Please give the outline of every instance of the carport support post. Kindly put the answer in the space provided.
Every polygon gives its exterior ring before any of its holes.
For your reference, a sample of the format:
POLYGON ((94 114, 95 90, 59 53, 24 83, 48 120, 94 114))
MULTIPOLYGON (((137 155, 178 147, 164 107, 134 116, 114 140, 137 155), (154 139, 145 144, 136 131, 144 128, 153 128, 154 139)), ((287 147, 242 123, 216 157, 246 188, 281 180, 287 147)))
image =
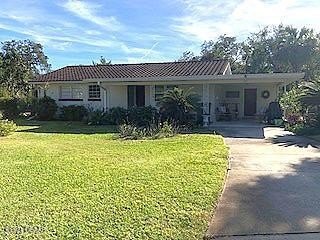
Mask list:
POLYGON ((209 101, 210 97, 209 84, 203 84, 202 104, 203 104, 202 108, 203 114, 202 113, 203 119, 203 125, 204 127, 208 127, 209 126, 210 110, 210 105, 209 101))
MULTIPOLYGON (((284 83, 284 94, 286 94, 287 90, 287 85, 288 84, 284 83)), ((285 117, 286 119, 286 109, 284 109, 283 113, 283 117, 286 121, 285 117)))

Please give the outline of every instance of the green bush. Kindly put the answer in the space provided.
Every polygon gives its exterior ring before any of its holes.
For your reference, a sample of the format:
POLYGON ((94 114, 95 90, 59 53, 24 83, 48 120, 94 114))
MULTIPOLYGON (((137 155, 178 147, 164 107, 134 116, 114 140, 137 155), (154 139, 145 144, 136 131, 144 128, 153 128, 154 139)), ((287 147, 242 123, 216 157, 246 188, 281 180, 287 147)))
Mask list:
POLYGON ((4 118, 11 119, 17 118, 21 112, 22 112, 26 109, 27 105, 27 103, 25 99, 11 98, 0 98, 0 109, 3 113, 4 118))
POLYGON ((49 97, 45 96, 46 97, 41 98, 37 101, 35 109, 36 109, 36 113, 39 120, 53 120, 55 115, 58 108, 57 104, 56 104, 55 100, 49 97))
POLYGON ((129 124, 121 124, 119 127, 119 137, 123 139, 132 140, 142 139, 143 137, 143 132, 141 130, 134 126, 129 124))
POLYGON ((118 125, 123 124, 127 122, 127 110, 123 108, 119 107, 113 107, 115 108, 110 108, 110 110, 108 112, 110 120, 110 124, 114 125, 118 125))
POLYGON ((192 92, 192 88, 188 89, 181 89, 175 87, 175 88, 164 93, 164 94, 160 101, 161 117, 161 121, 173 121, 177 124, 181 126, 194 125, 198 122, 197 119, 197 113, 201 111, 200 105, 200 101, 199 96, 192 92))
POLYGON ((70 121, 82 121, 88 114, 88 110, 83 106, 74 105, 70 105, 68 106, 63 106, 61 109, 61 116, 63 120, 70 121))
POLYGON ((159 126, 158 131, 154 136, 154 138, 166 138, 174 136, 178 131, 178 128, 176 127, 172 124, 169 124, 166 120, 164 123, 160 124, 160 128, 159 126))
POLYGON ((0 137, 7 136, 11 134, 17 130, 17 126, 16 125, 13 121, 7 120, 0 120, 0 137))
POLYGON ((86 123, 89 125, 115 125, 111 118, 110 114, 108 112, 104 112, 100 110, 92 110, 90 111, 89 111, 86 119, 86 123))
POLYGON ((159 114, 156 108, 155 108, 151 106, 146 106, 148 107, 133 107, 128 110, 128 122, 136 126, 143 127, 141 126, 147 127, 152 125, 153 124, 157 124, 159 118, 159 114))
POLYGON ((119 126, 119 137, 126 140, 130 140, 149 139, 157 139, 171 137, 175 135, 178 131, 178 130, 174 125, 167 123, 169 122, 164 122, 163 124, 151 126, 149 127, 137 127, 133 125, 129 124, 123 124, 119 126))
POLYGON ((315 126, 311 126, 303 123, 299 123, 292 125, 288 124, 285 124, 285 129, 294 133, 298 135, 316 135, 320 134, 320 128, 315 126))

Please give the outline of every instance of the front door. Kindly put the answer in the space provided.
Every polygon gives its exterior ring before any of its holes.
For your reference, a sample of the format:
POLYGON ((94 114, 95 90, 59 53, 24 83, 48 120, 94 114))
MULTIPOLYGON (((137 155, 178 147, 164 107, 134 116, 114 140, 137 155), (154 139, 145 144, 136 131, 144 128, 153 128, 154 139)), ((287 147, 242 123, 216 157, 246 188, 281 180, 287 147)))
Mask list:
POLYGON ((145 86, 136 86, 136 106, 140 107, 145 106, 145 86))
POLYGON ((256 114, 257 102, 257 89, 245 89, 244 92, 244 115, 247 116, 253 116, 256 114))

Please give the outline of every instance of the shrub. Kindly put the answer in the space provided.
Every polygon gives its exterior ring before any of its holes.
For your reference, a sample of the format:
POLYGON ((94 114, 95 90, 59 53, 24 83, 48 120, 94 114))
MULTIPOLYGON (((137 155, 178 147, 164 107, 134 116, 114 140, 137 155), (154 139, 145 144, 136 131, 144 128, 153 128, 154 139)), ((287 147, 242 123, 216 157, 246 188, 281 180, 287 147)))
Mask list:
POLYGON ((134 126, 129 124, 121 124, 119 127, 119 137, 123 139, 132 140, 142 139, 143 137, 143 132, 141 130, 134 126))
POLYGON ((7 120, 0 120, 0 137, 7 136, 11 134, 16 131, 17 127, 15 123, 13 121, 7 120))
POLYGON ((171 137, 175 135, 178 132, 176 127, 174 125, 167 123, 169 122, 165 122, 162 124, 149 127, 140 127, 140 128, 130 124, 123 124, 119 126, 119 137, 123 139, 129 140, 148 139, 157 139, 171 137))
POLYGON ((148 107, 133 107, 128 110, 128 122, 136 126, 143 127, 141 126, 147 127, 151 126, 153 124, 157 124, 159 118, 159 114, 156 108, 155 108, 151 106, 146 106, 148 107))
POLYGON ((86 119, 86 123, 89 125, 114 125, 110 118, 110 114, 106 112, 104 112, 100 110, 92 110, 90 111, 89 111, 86 119))
POLYGON ((88 110, 83 106, 73 105, 69 105, 71 106, 63 106, 61 109, 61 115, 63 120, 70 121, 82 121, 87 114, 88 114, 88 110))
POLYGON ((167 91, 163 96, 160 101, 161 111, 161 116, 162 120, 168 120, 173 121, 180 125, 185 125, 190 124, 190 119, 194 123, 198 120, 192 116, 197 116, 197 112, 199 108, 199 98, 196 94, 192 93, 191 89, 184 90, 179 88, 175 88, 167 91))
POLYGON ((297 133, 297 134, 303 130, 301 129, 303 129, 307 126, 303 123, 296 123, 294 124, 290 123, 286 123, 285 125, 285 129, 292 132, 297 133))
POLYGON ((49 97, 46 96, 38 100, 36 107, 36 113, 39 119, 42 120, 50 120, 54 119, 55 114, 58 108, 57 104, 56 104, 55 100, 49 97))
POLYGON ((285 119, 289 121, 292 125, 296 124, 295 119, 299 120, 299 117, 303 116, 304 112, 304 107, 301 101, 301 98, 304 94, 304 89, 298 86, 293 86, 291 90, 287 92, 284 93, 281 97, 279 102, 281 107, 284 111, 285 115, 285 119))
POLYGON ((166 138, 174 136, 178 131, 178 128, 176 127, 172 124, 170 124, 166 121, 163 123, 162 123, 158 129, 158 131, 154 136, 154 138, 166 138))
POLYGON ((22 99, 14 98, 1 98, 0 101, 0 110, 2 110, 4 118, 13 119, 18 117, 20 113, 24 111, 27 105, 26 100, 22 99))
POLYGON ((110 120, 110 124, 115 125, 123 124, 127 122, 127 110, 123 108, 119 107, 113 107, 115 108, 111 108, 108 113, 109 113, 110 120))

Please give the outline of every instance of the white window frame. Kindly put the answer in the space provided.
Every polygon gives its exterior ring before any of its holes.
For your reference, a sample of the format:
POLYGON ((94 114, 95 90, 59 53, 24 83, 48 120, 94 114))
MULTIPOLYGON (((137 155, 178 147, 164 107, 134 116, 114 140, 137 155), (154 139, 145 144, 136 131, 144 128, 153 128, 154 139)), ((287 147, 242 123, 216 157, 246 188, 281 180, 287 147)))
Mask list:
POLYGON ((88 87, 88 99, 101 99, 101 89, 100 85, 96 84, 90 84, 88 87), (94 88, 94 87, 97 89, 91 89, 89 88, 94 88))
POLYGON ((59 92, 60 99, 80 100, 83 100, 83 89, 79 86, 60 86, 60 94, 59 92))

